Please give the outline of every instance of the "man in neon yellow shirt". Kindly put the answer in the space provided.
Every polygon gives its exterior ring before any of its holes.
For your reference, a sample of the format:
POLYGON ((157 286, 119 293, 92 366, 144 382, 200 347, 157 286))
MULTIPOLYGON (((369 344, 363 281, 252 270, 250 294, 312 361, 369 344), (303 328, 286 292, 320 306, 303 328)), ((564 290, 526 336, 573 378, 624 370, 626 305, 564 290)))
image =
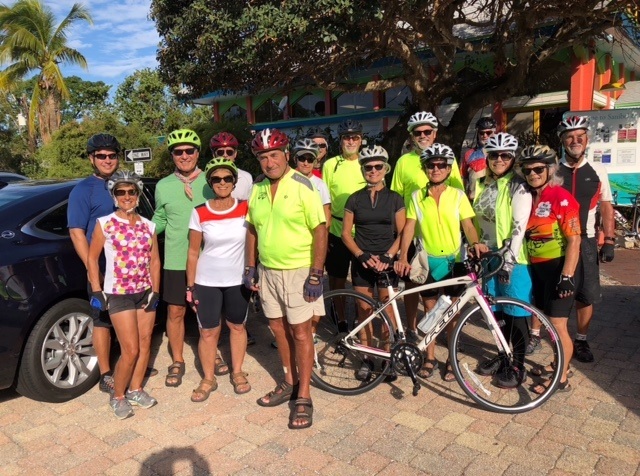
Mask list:
MULTIPOLYGON (((455 158, 450 147, 436 143, 422 151, 421 160, 429 182, 425 187, 417 190, 412 194, 407 207, 407 219, 402 233, 400 257, 395 266, 396 272, 402 276, 408 274, 411 268, 408 259, 408 248, 413 239, 416 235, 429 256, 429 274, 426 283, 431 283, 463 275, 467 272, 460 262, 462 242, 460 230, 461 226, 470 245, 470 251, 478 257, 480 253, 488 251, 487 246, 478 242, 478 235, 472 220, 475 214, 466 195, 462 190, 447 185, 455 158)), ((427 355, 423 367, 417 374, 423 378, 430 378, 438 367, 438 363, 435 359, 435 340, 426 349, 427 355)), ((435 288, 420 292, 426 312, 433 308, 443 288, 435 288)), ((444 381, 451 381, 455 379, 451 368, 447 360, 444 381)), ((447 292, 457 296, 461 290, 448 286, 447 292)), ((453 321, 447 325, 447 335, 450 340, 453 321)))
POLYGON ((302 429, 312 425, 313 406, 310 396, 310 383, 314 354, 312 331, 312 315, 325 315, 322 293, 322 277, 327 245, 326 219, 320 197, 308 178, 289 168, 288 136, 277 130, 265 129, 256 135, 251 145, 266 178, 254 185, 249 201, 247 229, 245 268, 243 282, 247 288, 260 293, 262 308, 275 338, 285 374, 284 380, 271 392, 256 401, 260 406, 273 407, 297 398, 289 422, 289 429, 302 429), (258 254, 260 258, 259 272, 256 280, 256 266, 258 254))
MULTIPOLYGON (((341 154, 326 161, 323 167, 322 177, 329 190, 331 199, 331 214, 332 218, 329 231, 328 252, 325 265, 329 276, 329 285, 331 289, 344 289, 351 261, 351 254, 342 241, 342 223, 346 201, 351 194, 367 186, 361 171, 358 156, 362 143, 362 136, 363 128, 361 123, 348 119, 339 125, 338 132, 340 138, 341 154)), ((338 324, 340 332, 347 332, 348 328, 344 316, 340 315, 338 324)))
MULTIPOLYGON (((408 122, 408 130, 413 147, 412 151, 401 156, 396 164, 390 188, 401 195, 405 201, 405 207, 409 204, 411 195, 414 191, 425 187, 427 183, 427 177, 420 161, 420 153, 434 143, 437 135, 438 120, 431 112, 421 111, 412 115, 408 122)), ((420 340, 417 333, 417 319, 419 298, 417 293, 409 295, 404 298, 408 329, 407 335, 408 339, 416 343, 420 340)), ((451 174, 446 184, 463 190, 462 178, 455 159, 451 166, 451 174)), ((410 262, 416 249, 412 245, 408 256, 410 262)), ((407 278, 405 284, 407 288, 415 287, 407 278)))

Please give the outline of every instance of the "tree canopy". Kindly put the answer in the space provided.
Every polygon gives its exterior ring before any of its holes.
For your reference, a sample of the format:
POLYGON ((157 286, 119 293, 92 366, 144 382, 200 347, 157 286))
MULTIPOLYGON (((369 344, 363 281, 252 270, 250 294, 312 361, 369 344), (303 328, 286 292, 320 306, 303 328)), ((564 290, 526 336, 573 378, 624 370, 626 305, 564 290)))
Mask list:
POLYGON ((0 73, 0 90, 11 91, 28 75, 37 72, 37 80, 30 101, 28 113, 28 128, 33 149, 35 141, 36 117, 41 138, 44 143, 51 141, 51 135, 60 127, 61 121, 60 100, 69 98, 69 93, 59 66, 62 63, 76 64, 86 68, 86 59, 79 51, 68 46, 67 36, 70 28, 79 21, 93 22, 87 9, 80 4, 74 4, 65 18, 57 25, 52 10, 39 0, 19 0, 11 6, 0 5, 0 63, 9 65, 0 73))
POLYGON ((283 89, 302 84, 315 84, 328 89, 382 90, 405 84, 411 91, 415 108, 433 110, 445 100, 461 103, 450 124, 461 126, 480 107, 512 96, 539 92, 545 86, 545 77, 554 75, 553 57, 564 48, 586 44, 609 27, 620 23, 620 11, 638 11, 638 0, 548 0, 543 2, 520 0, 379 0, 273 0, 228 2, 224 0, 152 0, 151 14, 162 40, 158 53, 161 75, 169 85, 186 87, 192 97, 215 91, 254 92, 271 88, 283 89), (375 78, 364 84, 355 84, 353 72, 365 69, 375 72, 378 67, 380 72, 396 72, 388 77, 375 78), (486 70, 466 68, 483 57, 486 70))

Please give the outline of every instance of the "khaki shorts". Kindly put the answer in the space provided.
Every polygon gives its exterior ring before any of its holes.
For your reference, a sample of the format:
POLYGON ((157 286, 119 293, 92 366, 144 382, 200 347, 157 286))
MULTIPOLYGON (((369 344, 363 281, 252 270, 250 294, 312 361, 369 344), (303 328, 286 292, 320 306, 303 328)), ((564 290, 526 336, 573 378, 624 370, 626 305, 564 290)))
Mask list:
POLYGON ((309 320, 315 315, 320 316, 325 314, 324 301, 322 296, 313 302, 305 302, 303 295, 304 283, 309 274, 309 268, 302 268, 290 270, 279 270, 266 268, 260 264, 258 268, 260 294, 262 309, 267 318, 274 319, 285 317, 290 324, 300 324, 309 320))

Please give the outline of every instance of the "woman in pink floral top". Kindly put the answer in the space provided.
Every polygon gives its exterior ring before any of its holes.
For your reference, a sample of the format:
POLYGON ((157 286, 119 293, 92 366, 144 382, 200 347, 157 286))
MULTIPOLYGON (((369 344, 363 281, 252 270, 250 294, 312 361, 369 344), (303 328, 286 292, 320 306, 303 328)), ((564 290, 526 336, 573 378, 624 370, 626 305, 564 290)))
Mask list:
POLYGON ((139 176, 123 170, 115 173, 106 184, 113 197, 117 210, 111 214, 97 219, 88 257, 88 272, 92 290, 91 305, 102 310, 108 310, 121 348, 121 356, 116 365, 114 375, 114 391, 110 400, 110 405, 118 418, 123 419, 133 415, 132 405, 149 408, 158 402, 143 390, 142 385, 149 358, 151 338, 159 296, 160 274, 161 269, 154 223, 137 214, 136 209, 143 186, 139 176), (98 261, 103 250, 106 262, 105 277, 100 276, 98 261))

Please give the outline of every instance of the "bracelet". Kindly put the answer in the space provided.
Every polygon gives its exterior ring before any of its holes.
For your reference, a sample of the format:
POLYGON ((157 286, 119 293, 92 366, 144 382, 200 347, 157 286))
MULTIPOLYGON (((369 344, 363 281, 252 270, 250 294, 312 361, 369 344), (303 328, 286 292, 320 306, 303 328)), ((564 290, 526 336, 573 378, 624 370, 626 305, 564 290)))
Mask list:
POLYGON ((186 288, 187 291, 193 291, 195 289, 194 285, 190 285, 189 287, 189 284, 186 288))

